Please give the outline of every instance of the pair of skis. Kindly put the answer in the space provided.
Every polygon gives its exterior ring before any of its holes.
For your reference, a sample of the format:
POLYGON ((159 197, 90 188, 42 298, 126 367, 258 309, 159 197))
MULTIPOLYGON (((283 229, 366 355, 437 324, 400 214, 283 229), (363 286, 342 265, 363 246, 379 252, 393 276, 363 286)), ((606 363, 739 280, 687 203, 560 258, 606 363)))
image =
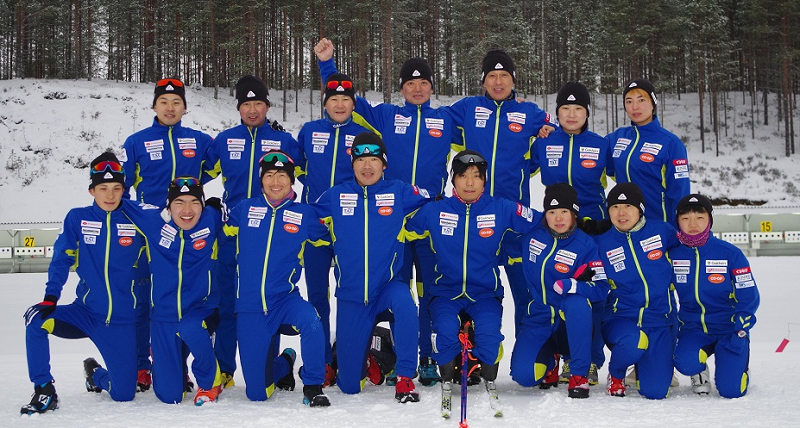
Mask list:
MULTIPOLYGON (((459 332, 459 340, 462 348, 461 357, 461 412, 459 428, 468 428, 467 417, 467 394, 468 380, 470 375, 477 365, 470 368, 467 362, 477 360, 472 354, 473 345, 470 339, 471 321, 467 321, 459 332)), ((441 413, 443 418, 449 418, 451 415, 452 403, 452 381, 443 379, 442 388, 442 392, 441 413)), ((491 408, 495 417, 502 417, 503 415, 495 383, 494 381, 483 381, 488 394, 491 408)))

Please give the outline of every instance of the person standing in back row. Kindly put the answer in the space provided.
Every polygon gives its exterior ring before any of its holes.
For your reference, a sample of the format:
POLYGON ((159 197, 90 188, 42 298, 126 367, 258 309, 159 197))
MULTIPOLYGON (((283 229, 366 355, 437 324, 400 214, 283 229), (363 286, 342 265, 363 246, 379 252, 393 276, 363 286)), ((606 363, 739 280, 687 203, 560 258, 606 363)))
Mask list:
MULTIPOLYGON (((245 75, 237 81, 235 91, 241 124, 220 133, 214 140, 208 152, 205 169, 208 175, 213 178, 221 175, 224 188, 223 201, 227 207, 233 207, 243 200, 260 194, 259 161, 269 150, 282 150, 293 158, 300 158, 299 143, 287 132, 274 129, 275 124, 271 125, 266 117, 270 107, 267 87, 260 78, 250 75, 245 75)), ((236 369, 236 322, 234 313, 236 290, 236 240, 231 238, 222 238, 214 278, 220 293, 219 315, 220 320, 214 345, 222 374, 224 387, 234 386, 233 376, 236 369)))
MULTIPOLYGON (((335 185, 353 180, 350 152, 355 137, 360 133, 371 131, 353 122, 353 111, 355 104, 355 89, 353 81, 346 74, 336 73, 326 79, 323 102, 324 108, 324 118, 304 124, 297 137, 303 155, 297 162, 302 174, 298 177, 303 184, 302 201, 309 204, 315 202, 322 193, 335 185)), ((328 386, 336 382, 336 374, 331 342, 330 321, 329 280, 333 254, 332 248, 328 246, 306 246, 303 256, 303 263, 308 300, 319 313, 325 337, 325 355, 326 369, 324 386, 328 386)))
MULTIPOLYGON (((354 121, 371 129, 381 136, 392 155, 392 164, 388 165, 384 173, 386 179, 397 179, 443 195, 448 175, 447 166, 456 127, 449 115, 429 105, 434 90, 432 69, 426 60, 419 58, 410 58, 402 64, 399 74, 400 92, 406 102, 401 106, 386 103, 372 103, 361 97, 356 97, 354 121)), ((400 272, 401 281, 412 282, 412 262, 416 269, 416 291, 419 307, 419 364, 418 369, 421 385, 434 386, 440 379, 436 363, 432 358, 431 331, 431 320, 429 311, 430 293, 426 292, 436 278, 434 273, 435 257, 431 249, 430 242, 428 238, 407 243, 404 258, 405 262, 400 272)), ((323 38, 315 47, 322 78, 337 72, 333 56, 334 46, 330 40, 323 38)), ((395 381, 390 374, 387 384, 391 384, 395 381)))
MULTIPOLYGON (((490 50, 484 57, 481 64, 481 83, 484 95, 466 97, 444 109, 463 133, 463 140, 457 150, 469 149, 481 153, 487 161, 486 190, 490 196, 503 198, 520 203, 526 207, 530 207, 529 168, 530 149, 536 137, 546 138, 557 126, 552 117, 532 102, 517 102, 515 64, 511 57, 503 50, 490 50)), ((505 239, 499 261, 505 268, 514 303, 515 332, 519 326, 530 298, 521 266, 508 264, 509 256, 516 253, 518 236, 509 235, 505 239), (507 253, 506 248, 512 248, 512 254, 507 253)))
POLYGON ((631 122, 630 126, 622 127, 605 137, 612 152, 613 165, 608 166, 617 183, 633 182, 642 189, 647 209, 646 218, 665 222, 677 227, 673 214, 680 199, 690 193, 689 165, 685 146, 679 138, 662 127, 657 116, 658 100, 655 93, 655 88, 647 79, 636 79, 629 83, 623 91, 625 110, 631 122))
MULTIPOLYGON (((133 189, 133 200, 162 208, 166 207, 167 193, 170 181, 179 176, 192 176, 199 177, 202 173, 204 157, 212 142, 212 137, 202 132, 182 126, 182 119, 187 110, 185 84, 175 77, 158 80, 154 90, 153 109, 156 114, 152 126, 135 133, 125 140, 120 158, 125 170, 125 199, 129 199, 129 189, 133 189)), ((149 268, 146 259, 142 258, 138 263, 136 292, 137 302, 137 346, 138 362, 137 391, 141 392, 149 389, 152 382, 150 354, 150 322, 149 318, 151 285, 149 268)))

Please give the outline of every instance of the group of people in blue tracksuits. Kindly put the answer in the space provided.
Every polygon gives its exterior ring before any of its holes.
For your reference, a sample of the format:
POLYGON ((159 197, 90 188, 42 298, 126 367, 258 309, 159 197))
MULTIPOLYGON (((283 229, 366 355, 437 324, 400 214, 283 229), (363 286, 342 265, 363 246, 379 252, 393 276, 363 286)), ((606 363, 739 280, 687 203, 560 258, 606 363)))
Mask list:
POLYGON ((372 104, 356 95, 353 80, 335 69, 332 43, 325 38, 315 47, 324 83, 324 118, 305 124, 296 138, 265 118, 270 105, 266 86, 257 76, 242 76, 235 88, 241 124, 212 137, 179 124, 187 105, 182 81, 164 78, 155 85, 153 126, 127 138, 120 159, 106 152, 90 163, 92 206, 70 210, 56 244, 44 299, 25 312, 29 372, 35 393, 22 415, 57 409, 58 399, 49 370, 48 334, 69 338, 89 337, 97 346, 107 367, 90 357, 83 362, 88 392, 107 391, 115 401, 127 401, 152 387, 160 401, 178 404, 194 387, 186 362, 192 353, 191 371, 197 384, 196 405, 217 401, 224 388, 234 387, 237 350, 249 400, 266 401, 277 389, 294 390, 296 350, 280 350, 280 335, 301 335, 303 403, 316 408, 331 405, 323 388, 335 384, 347 394, 362 392, 366 381, 393 385, 398 403, 419 402, 414 376, 426 387, 439 383, 448 405, 460 353, 459 331, 467 319, 474 327, 473 353, 492 403, 498 403, 496 380, 504 350, 501 330, 504 290, 500 267, 506 272, 514 306, 514 345, 511 356, 511 378, 522 386, 552 387, 564 381, 572 398, 586 398, 609 349, 607 392, 625 397, 628 367, 640 395, 657 400, 668 396, 675 371, 691 377, 694 393, 711 393, 708 357, 716 355, 715 384, 721 397, 743 397, 749 384, 749 336, 759 299, 753 274, 741 250, 712 236, 713 206, 703 195, 691 194, 685 145, 658 124, 655 88, 643 78, 632 81, 622 92, 630 124, 604 138, 588 130, 590 97, 585 85, 569 81, 557 94, 557 121, 535 104, 517 99, 515 62, 504 51, 490 51, 481 63, 483 95, 465 98, 448 107, 430 108, 433 74, 426 61, 414 57, 401 66, 400 83, 405 105, 372 104), (382 369, 369 349, 374 325, 389 321, 396 360, 389 370, 382 369), (77 299, 69 305, 57 305, 71 265, 78 265, 77 299), (529 179, 539 173, 546 188, 541 210, 531 208, 529 179), (222 176, 223 198, 205 198, 204 183, 222 176), (335 336, 331 331, 330 287, 337 301, 335 336), (614 177, 618 184, 606 195, 606 177, 614 177), (304 272, 307 300, 297 284, 304 272), (293 189, 296 179, 304 185, 300 196, 293 189), (336 283, 328 284, 331 264, 336 283))

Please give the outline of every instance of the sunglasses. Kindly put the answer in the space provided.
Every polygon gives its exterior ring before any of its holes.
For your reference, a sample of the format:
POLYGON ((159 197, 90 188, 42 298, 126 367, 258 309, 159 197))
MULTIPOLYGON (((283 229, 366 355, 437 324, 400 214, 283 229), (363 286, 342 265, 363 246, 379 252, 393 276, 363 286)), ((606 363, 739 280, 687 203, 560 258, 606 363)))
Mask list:
POLYGON ((121 164, 117 162, 111 161, 104 161, 100 162, 92 167, 92 174, 98 173, 102 173, 108 170, 114 173, 123 173, 124 175, 124 170, 121 164))
POLYGON ((378 156, 382 154, 382 149, 380 146, 373 144, 362 144, 352 147, 351 151, 355 156, 370 155, 378 156))
POLYGON ((336 90, 340 85, 343 89, 348 90, 353 88, 353 82, 348 80, 336 81, 338 80, 332 80, 327 82, 327 88, 329 89, 336 90))
POLYGON ((182 82, 181 81, 176 79, 166 78, 167 79, 162 79, 156 82, 158 87, 165 86, 169 85, 170 84, 176 87, 182 87, 184 86, 182 82))
POLYGON ((474 154, 466 154, 457 158, 457 160, 465 164, 482 164, 486 165, 488 163, 482 156, 474 154))
POLYGON ((178 177, 171 181, 170 186, 171 187, 196 186, 202 186, 199 179, 192 177, 178 177))
POLYGON ((274 163, 277 161, 284 163, 290 163, 294 164, 293 159, 284 153, 280 152, 268 152, 261 158, 260 162, 270 163, 274 163))

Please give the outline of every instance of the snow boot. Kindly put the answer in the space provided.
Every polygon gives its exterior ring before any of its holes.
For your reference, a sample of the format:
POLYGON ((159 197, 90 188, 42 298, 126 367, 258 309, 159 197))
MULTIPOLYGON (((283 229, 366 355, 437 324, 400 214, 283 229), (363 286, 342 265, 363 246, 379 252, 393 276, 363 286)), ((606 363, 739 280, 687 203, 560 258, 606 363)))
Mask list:
POLYGON ((709 380, 709 371, 707 365, 701 372, 695 375, 691 376, 692 392, 699 395, 709 395, 711 391, 711 386, 709 380))
POLYGON ((58 397, 55 390, 53 380, 41 385, 36 385, 29 404, 22 407, 20 411, 21 415, 31 415, 35 413, 43 413, 47 411, 52 411, 58 408, 58 397))
POLYGON ((563 366, 562 367, 562 371, 559 377, 559 383, 565 384, 569 382, 571 374, 570 367, 569 362, 570 364, 570 360, 564 360, 563 366))
POLYGON ((568 391, 568 397, 573 398, 589 398, 589 385, 588 378, 583 376, 575 375, 571 375, 569 380, 568 391))
POLYGON ((624 397, 626 390, 626 383, 624 379, 615 378, 610 373, 608 376, 607 390, 610 396, 624 397))
POLYGON ((587 377, 589 385, 597 385, 599 382, 598 372, 598 368, 596 364, 595 363, 591 363, 588 373, 587 377))
POLYGON ((101 367, 99 363, 93 358, 89 357, 83 361, 84 367, 85 384, 87 392, 101 393, 102 389, 94 383, 93 375, 96 370, 101 367))
POLYGON ((420 383, 424 386, 431 386, 435 385, 442 380, 437 371, 436 362, 432 358, 428 357, 422 357, 419 364, 418 368, 418 372, 420 377, 420 383))
POLYGON ((152 382, 152 378, 150 370, 146 369, 138 370, 137 379, 137 387, 136 392, 144 392, 150 389, 152 382))
POLYGON ((373 354, 368 352, 367 361, 367 380, 374 385, 380 385, 384 383, 385 377, 373 354))
POLYGON ((303 388, 303 395, 304 393, 303 403, 311 407, 326 407, 330 406, 330 402, 328 397, 323 393, 321 385, 305 385, 303 388))
POLYGON ((293 372, 294 365, 296 358, 296 351, 291 348, 287 348, 281 353, 281 357, 285 358, 289 365, 289 372, 283 377, 277 381, 276 386, 278 389, 286 391, 293 391, 296 385, 296 381, 293 372))
MULTIPOLYGON (((229 388, 235 386, 234 375, 231 373, 225 372, 221 372, 221 377, 222 381, 221 386, 224 390, 224 388, 229 388)), ((198 388, 198 394, 201 389, 202 388, 198 388)))
POLYGON ((554 357, 555 364, 552 369, 548 370, 539 386, 540 389, 549 389, 552 387, 557 387, 559 383, 559 367, 560 358, 557 353, 554 357))
POLYGON ((223 388, 222 385, 217 385, 208 390, 203 389, 202 387, 198 387, 198 391, 194 399, 195 406, 201 406, 208 402, 216 402, 220 393, 221 393, 223 388))
POLYGON ((412 379, 407 377, 398 376, 397 380, 397 384, 395 386, 395 397, 399 403, 415 402, 419 402, 419 394, 416 390, 415 385, 412 379))

